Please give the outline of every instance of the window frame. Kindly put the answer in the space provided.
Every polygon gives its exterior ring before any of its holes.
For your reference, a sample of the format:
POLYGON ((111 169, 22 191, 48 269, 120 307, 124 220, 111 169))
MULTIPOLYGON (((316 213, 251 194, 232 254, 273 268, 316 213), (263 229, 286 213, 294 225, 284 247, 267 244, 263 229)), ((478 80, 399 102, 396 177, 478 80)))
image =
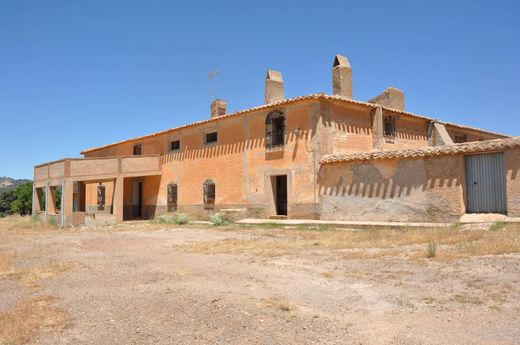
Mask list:
POLYGON ((177 210, 178 204, 178 185, 175 183, 169 183, 167 186, 167 212, 173 212, 177 210), (172 195, 170 193, 171 191, 172 195))
POLYGON ((206 210, 214 210, 216 201, 216 185, 214 181, 210 179, 208 179, 204 181, 203 186, 203 209, 206 210))
POLYGON ((204 134, 204 143, 205 145, 209 145, 218 143, 218 131, 214 130, 216 131, 206 132, 204 134), (212 141, 208 141, 210 135, 215 135, 215 140, 212 141))
POLYGON ((141 144, 137 144, 133 146, 133 154, 134 156, 138 156, 143 155, 143 145, 141 144), (139 151, 139 153, 136 153, 136 149, 140 150, 139 151))
POLYGON ((384 115, 383 118, 383 136, 387 138, 395 138, 396 136, 397 131, 396 124, 396 117, 393 115, 384 115), (388 129, 387 125, 391 126, 388 129))
POLYGON ((286 144, 286 135, 287 121, 286 114, 279 110, 274 110, 267 114, 265 122, 265 145, 266 149, 283 148, 286 144))
POLYGON ((97 187, 97 207, 98 211, 102 211, 105 210, 106 202, 106 186, 105 186, 100 183, 97 187))
POLYGON ((181 148, 181 144, 180 139, 174 139, 169 141, 169 150, 170 152, 179 151, 181 148), (178 147, 177 148, 173 148, 173 144, 175 143, 178 143, 178 147))

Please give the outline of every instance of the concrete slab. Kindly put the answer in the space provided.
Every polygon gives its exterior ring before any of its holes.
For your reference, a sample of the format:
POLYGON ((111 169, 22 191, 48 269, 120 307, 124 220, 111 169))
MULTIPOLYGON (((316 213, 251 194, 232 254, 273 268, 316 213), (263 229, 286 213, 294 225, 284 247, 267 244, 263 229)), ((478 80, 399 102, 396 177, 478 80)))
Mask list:
POLYGON ((267 223, 285 225, 289 226, 292 225, 314 225, 318 226, 323 225, 323 226, 346 227, 396 227, 400 228, 413 227, 448 227, 454 225, 451 223, 435 223, 413 222, 387 222, 365 221, 340 221, 318 220, 296 219, 289 219, 285 220, 275 219, 258 219, 248 218, 237 221, 238 224, 253 225, 263 224, 267 223))

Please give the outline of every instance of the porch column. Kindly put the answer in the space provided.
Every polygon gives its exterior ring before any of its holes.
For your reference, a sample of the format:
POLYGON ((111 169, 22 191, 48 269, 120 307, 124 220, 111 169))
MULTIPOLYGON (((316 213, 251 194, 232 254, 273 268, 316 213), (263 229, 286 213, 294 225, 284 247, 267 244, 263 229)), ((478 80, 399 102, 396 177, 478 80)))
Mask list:
POLYGON ((46 206, 47 214, 56 214, 56 186, 48 186, 48 192, 46 196, 47 197, 46 206))
POLYGON ((72 223, 73 211, 73 182, 70 178, 66 178, 62 180, 62 188, 61 211, 61 226, 64 227, 69 225, 72 223))
POLYGON ((118 223, 122 223, 123 221, 123 204, 124 200, 123 199, 124 177, 120 176, 115 179, 115 180, 113 204, 113 211, 116 217, 116 222, 118 223))
POLYGON ((35 216, 37 210, 40 210, 40 206, 39 199, 37 195, 37 190, 35 186, 35 183, 33 183, 32 203, 32 213, 31 211, 32 216, 35 216))
POLYGON ((48 182, 45 187, 45 222, 49 221, 48 220, 49 209, 50 199, 50 188, 48 182))

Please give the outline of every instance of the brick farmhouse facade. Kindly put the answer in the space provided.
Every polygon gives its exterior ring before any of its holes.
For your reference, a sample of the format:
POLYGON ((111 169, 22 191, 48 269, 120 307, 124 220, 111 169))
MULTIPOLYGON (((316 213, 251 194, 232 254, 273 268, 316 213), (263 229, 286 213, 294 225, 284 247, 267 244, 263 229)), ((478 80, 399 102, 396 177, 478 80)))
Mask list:
POLYGON ((476 212, 502 213, 520 217, 520 139, 470 127, 446 122, 405 111, 405 94, 392 86, 366 103, 352 99, 352 69, 346 57, 338 55, 334 60, 332 71, 333 95, 314 94, 288 99, 284 98, 284 81, 280 72, 269 70, 266 77, 264 105, 228 114, 226 102, 218 99, 213 102, 209 119, 129 140, 83 151, 81 159, 65 159, 35 166, 33 213, 56 218, 61 225, 121 222, 125 220, 153 218, 169 212, 183 212, 199 219, 207 219, 210 214, 221 211, 234 218, 268 218, 272 216, 312 219, 401 221, 455 221, 465 213, 476 212), (471 162, 476 159, 488 165, 475 170, 471 162), (60 188, 62 193, 61 204, 56 204, 56 192, 60 188))

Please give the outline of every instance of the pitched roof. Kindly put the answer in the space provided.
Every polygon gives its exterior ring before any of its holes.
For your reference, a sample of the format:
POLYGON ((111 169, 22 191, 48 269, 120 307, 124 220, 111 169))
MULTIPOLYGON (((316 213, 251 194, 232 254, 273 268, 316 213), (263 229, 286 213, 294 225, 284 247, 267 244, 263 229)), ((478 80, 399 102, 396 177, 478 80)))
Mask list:
MULTIPOLYGON (((79 153, 83 154, 110 147, 127 142, 146 139, 169 133, 185 128, 191 127, 221 120, 227 118, 241 115, 257 111, 266 110, 286 105, 299 103, 310 100, 325 100, 336 101, 347 104, 355 104, 373 109, 379 107, 385 110, 413 117, 431 121, 438 121, 437 119, 417 114, 399 110, 382 106, 377 104, 354 100, 334 95, 327 95, 323 93, 317 93, 279 101, 274 103, 266 104, 260 106, 254 107, 220 116, 211 118, 172 128, 162 131, 113 143, 110 144, 84 150, 79 153)), ((507 135, 488 131, 472 127, 449 123, 449 125, 465 129, 469 129, 485 133, 507 137, 507 135)))
POLYGON ((441 146, 432 146, 414 149, 394 151, 360 152, 362 153, 346 153, 330 154, 326 155, 321 159, 320 164, 332 164, 342 162, 350 162, 399 158, 418 158, 451 155, 490 152, 513 148, 520 147, 520 136, 498 139, 475 142, 471 142, 441 146))

